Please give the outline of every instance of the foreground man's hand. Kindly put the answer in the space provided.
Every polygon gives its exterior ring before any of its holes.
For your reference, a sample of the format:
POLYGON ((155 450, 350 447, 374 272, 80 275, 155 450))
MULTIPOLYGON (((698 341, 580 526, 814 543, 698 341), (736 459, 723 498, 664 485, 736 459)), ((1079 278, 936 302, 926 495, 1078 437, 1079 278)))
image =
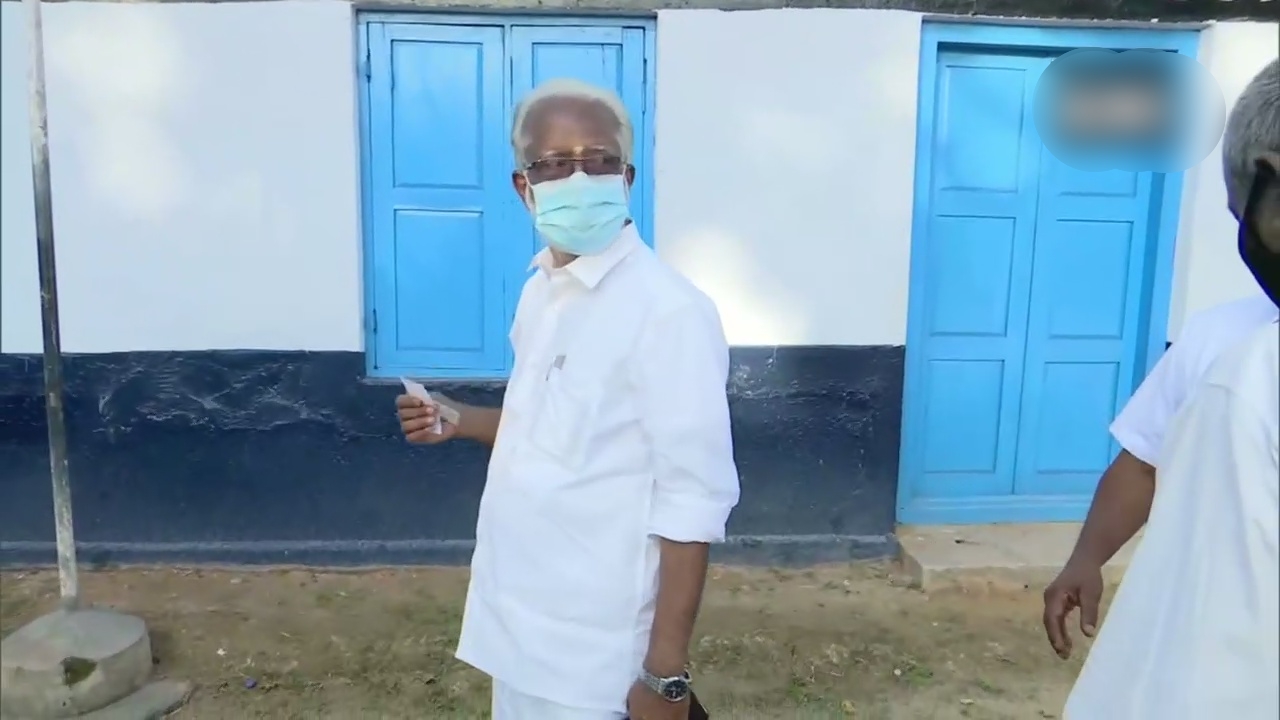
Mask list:
POLYGON ((409 443, 433 445, 447 441, 457 436, 458 427, 440 419, 436 405, 425 403, 421 399, 402 393, 396 400, 396 406, 402 432, 409 443), (432 431, 438 420, 442 431, 438 434, 432 431))
POLYGON ((1044 591, 1043 625, 1048 639, 1055 652, 1064 660, 1070 657, 1073 645, 1071 637, 1067 629, 1067 618, 1074 609, 1080 608, 1080 631, 1087 637, 1093 638, 1097 631, 1099 608, 1103 591, 1103 581, 1100 566, 1088 561, 1071 559, 1058 576, 1044 591))
POLYGON ((689 696, 679 702, 671 702, 663 698, 647 686, 638 680, 632 687, 628 694, 627 703, 629 720, 688 720, 691 706, 691 702, 689 696))

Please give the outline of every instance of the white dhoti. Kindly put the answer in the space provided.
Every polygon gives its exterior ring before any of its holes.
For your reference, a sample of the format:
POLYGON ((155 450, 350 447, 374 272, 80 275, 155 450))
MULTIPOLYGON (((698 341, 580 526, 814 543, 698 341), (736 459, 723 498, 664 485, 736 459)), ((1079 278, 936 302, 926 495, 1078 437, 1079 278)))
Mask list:
POLYGON ((492 696, 492 720, 622 720, 627 716, 623 714, 604 710, 577 708, 567 706, 519 692, 502 682, 494 680, 492 696))

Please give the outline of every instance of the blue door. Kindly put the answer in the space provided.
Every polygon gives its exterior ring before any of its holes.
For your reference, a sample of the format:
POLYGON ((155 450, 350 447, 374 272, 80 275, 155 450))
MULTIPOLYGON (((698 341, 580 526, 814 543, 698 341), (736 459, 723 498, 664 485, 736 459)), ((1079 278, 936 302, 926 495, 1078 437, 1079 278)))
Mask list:
POLYGON ((363 19, 362 112, 366 265, 367 358, 371 375, 431 378, 502 378, 509 372, 512 361, 507 334, 530 261, 539 245, 523 205, 512 190, 511 118, 514 104, 539 81, 569 76, 616 89, 629 109, 635 129, 638 182, 632 198, 638 226, 647 231, 651 190, 649 177, 650 29, 634 21, 552 22, 453 17, 421 22, 383 21, 376 16, 363 19))
POLYGON ((899 493, 899 520, 911 524, 1077 520, 1083 517, 1098 478, 1118 450, 1108 433, 1109 422, 1130 395, 1146 368, 1153 281, 1165 243, 1159 242, 1163 176, 1125 172, 1087 173, 1063 166, 1044 149, 1029 114, 1036 82, 1053 57, 1047 52, 1014 52, 943 45, 927 55, 932 70, 922 75, 899 493))

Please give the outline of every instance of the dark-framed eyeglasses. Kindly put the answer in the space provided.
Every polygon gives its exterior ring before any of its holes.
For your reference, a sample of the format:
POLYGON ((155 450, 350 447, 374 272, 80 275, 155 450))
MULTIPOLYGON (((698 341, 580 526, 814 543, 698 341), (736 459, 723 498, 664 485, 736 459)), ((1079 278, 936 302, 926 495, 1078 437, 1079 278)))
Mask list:
POLYGON ((624 173, 628 166, 619 155, 605 152, 586 152, 586 153, 562 156, 551 156, 538 159, 525 166, 522 172, 531 184, 535 184, 547 181, 564 179, 569 177, 579 170, 590 176, 618 175, 624 173))

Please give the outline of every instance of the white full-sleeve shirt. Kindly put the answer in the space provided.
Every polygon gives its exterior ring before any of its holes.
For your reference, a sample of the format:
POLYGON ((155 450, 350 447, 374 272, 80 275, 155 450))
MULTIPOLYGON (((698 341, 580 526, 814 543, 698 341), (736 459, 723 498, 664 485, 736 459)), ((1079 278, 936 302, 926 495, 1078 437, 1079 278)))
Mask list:
POLYGON ((1270 298, 1260 292, 1255 295, 1214 306, 1192 316, 1178 338, 1160 359, 1111 425, 1111 433, 1121 447, 1140 460, 1156 467, 1168 424, 1199 383, 1220 353, 1276 320, 1280 312, 1270 298))
POLYGON ((536 270, 522 291, 511 333, 515 359, 479 511, 471 578, 457 657, 520 692, 568 706, 622 712, 646 651, 657 591, 658 537, 687 543, 722 541, 727 519, 739 496, 726 392, 729 364, 727 344, 714 303, 684 278, 661 262, 629 224, 615 243, 601 255, 582 257, 555 269, 546 250, 533 260, 536 270))
POLYGON ((1156 493, 1146 530, 1065 707, 1065 720, 1276 720, 1280 713, 1280 495, 1280 327, 1273 321, 1222 353, 1171 423, 1157 466, 1156 493))

